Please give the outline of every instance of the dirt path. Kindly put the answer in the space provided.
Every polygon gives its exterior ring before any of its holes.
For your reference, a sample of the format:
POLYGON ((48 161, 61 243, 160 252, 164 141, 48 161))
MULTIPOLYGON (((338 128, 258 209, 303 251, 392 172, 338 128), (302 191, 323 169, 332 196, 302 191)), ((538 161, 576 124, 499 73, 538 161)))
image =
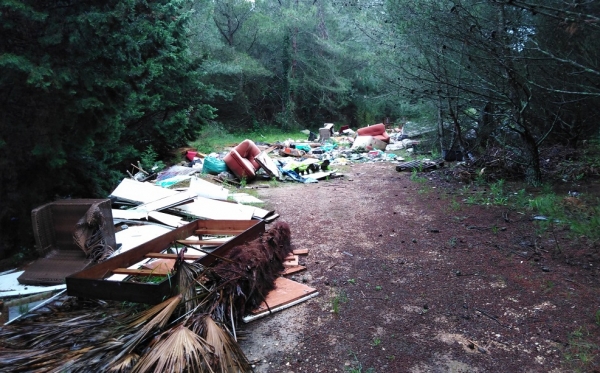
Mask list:
POLYGON ((571 265, 551 258, 555 246, 565 250, 574 242, 562 231, 551 237, 536 237, 536 228, 528 215, 497 207, 465 206, 436 181, 418 182, 410 180, 410 174, 396 172, 390 163, 353 165, 343 178, 311 185, 289 184, 261 191, 261 197, 291 225, 293 246, 310 250, 309 256, 302 259, 309 270, 294 276, 320 291, 318 298, 247 325, 248 339, 242 344, 250 359, 257 360, 256 372, 538 372, 591 371, 600 369, 600 320, 600 290, 595 260, 574 261, 571 265))

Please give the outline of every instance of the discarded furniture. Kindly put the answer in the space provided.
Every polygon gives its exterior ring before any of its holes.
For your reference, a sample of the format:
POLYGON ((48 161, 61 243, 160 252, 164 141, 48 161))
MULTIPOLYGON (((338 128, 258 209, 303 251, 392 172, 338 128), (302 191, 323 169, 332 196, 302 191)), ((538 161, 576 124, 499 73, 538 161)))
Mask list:
POLYGON ((255 157, 259 155, 261 151, 252 140, 246 139, 227 154, 223 160, 231 171, 240 179, 245 179, 250 180, 254 178, 257 170, 260 168, 260 164, 256 162, 255 157))
POLYGON ((319 129, 319 138, 317 142, 322 143, 329 139, 333 136, 334 128, 333 129, 334 125, 333 123, 325 123, 323 128, 319 129))
POLYGON ((96 203, 105 222, 102 226, 101 231, 105 244, 115 249, 116 244, 110 199, 68 199, 49 203, 32 210, 32 222, 34 235, 38 252, 43 258, 39 259, 25 269, 24 273, 18 278, 19 283, 30 285, 53 285, 64 284, 66 276, 81 270, 87 266, 90 262, 85 253, 74 241, 74 233, 78 222, 88 211, 96 203))
POLYGON ((281 180, 281 175, 279 170, 277 166, 273 161, 268 155, 267 153, 263 151, 255 157, 255 161, 261 166, 270 177, 274 177, 281 180))
POLYGON ((377 139, 389 144, 390 138, 386 131, 385 125, 382 123, 381 123, 370 126, 361 128, 357 130, 357 136, 372 136, 377 139))
POLYGON ((358 149, 363 148, 366 152, 374 149, 385 151, 388 145, 387 143, 373 136, 368 136, 357 136, 354 141, 352 145, 351 149, 358 149))
POLYGON ((422 160, 424 161, 417 160, 401 163, 396 166, 396 171, 400 172, 403 171, 424 171, 436 169, 444 166, 444 159, 437 159, 435 160, 422 160))
POLYGON ((256 238, 265 231, 265 222, 258 220, 243 221, 225 220, 196 220, 98 264, 66 277, 67 295, 89 298, 156 304, 171 296, 177 285, 173 274, 167 275, 151 270, 145 269, 129 268, 148 258, 175 258, 177 254, 166 254, 161 252, 174 246, 181 248, 185 245, 197 245, 206 244, 203 235, 226 235, 234 237, 225 242, 218 242, 219 246, 208 254, 195 261, 207 267, 234 247, 256 238), (108 278, 115 274, 161 277, 161 282, 144 282, 118 281, 108 278), (178 240, 185 240, 178 244, 178 240))

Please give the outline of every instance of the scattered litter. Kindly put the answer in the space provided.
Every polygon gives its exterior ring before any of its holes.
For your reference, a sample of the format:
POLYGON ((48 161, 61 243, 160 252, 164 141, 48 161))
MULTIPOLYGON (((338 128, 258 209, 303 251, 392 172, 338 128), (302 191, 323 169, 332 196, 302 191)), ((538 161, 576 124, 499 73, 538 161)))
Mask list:
POLYGON ((439 168, 444 166, 444 159, 438 159, 436 160, 417 160, 403 163, 396 165, 396 171, 400 172, 403 171, 423 171, 435 169, 439 168))
POLYGON ((259 203, 263 203, 265 202, 257 198, 246 193, 235 193, 230 195, 231 198, 235 201, 239 203, 246 204, 259 203))

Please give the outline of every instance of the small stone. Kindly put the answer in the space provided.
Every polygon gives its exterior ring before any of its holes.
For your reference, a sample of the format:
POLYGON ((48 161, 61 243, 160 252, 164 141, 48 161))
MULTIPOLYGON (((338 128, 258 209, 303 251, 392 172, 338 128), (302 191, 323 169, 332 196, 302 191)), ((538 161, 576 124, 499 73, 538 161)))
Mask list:
POLYGON ((547 267, 542 267, 542 271, 545 272, 550 272, 550 269, 547 267))
POLYGON ((416 239, 412 239, 412 241, 413 243, 417 243, 417 240, 416 239))

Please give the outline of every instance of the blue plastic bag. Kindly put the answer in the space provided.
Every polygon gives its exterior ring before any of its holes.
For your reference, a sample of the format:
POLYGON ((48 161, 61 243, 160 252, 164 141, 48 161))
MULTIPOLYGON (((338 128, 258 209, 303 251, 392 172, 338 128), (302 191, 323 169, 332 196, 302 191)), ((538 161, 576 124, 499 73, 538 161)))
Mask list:
POLYGON ((217 175, 222 172, 226 172, 228 169, 224 161, 220 159, 213 157, 209 156, 204 159, 202 170, 202 174, 207 174, 217 175))

